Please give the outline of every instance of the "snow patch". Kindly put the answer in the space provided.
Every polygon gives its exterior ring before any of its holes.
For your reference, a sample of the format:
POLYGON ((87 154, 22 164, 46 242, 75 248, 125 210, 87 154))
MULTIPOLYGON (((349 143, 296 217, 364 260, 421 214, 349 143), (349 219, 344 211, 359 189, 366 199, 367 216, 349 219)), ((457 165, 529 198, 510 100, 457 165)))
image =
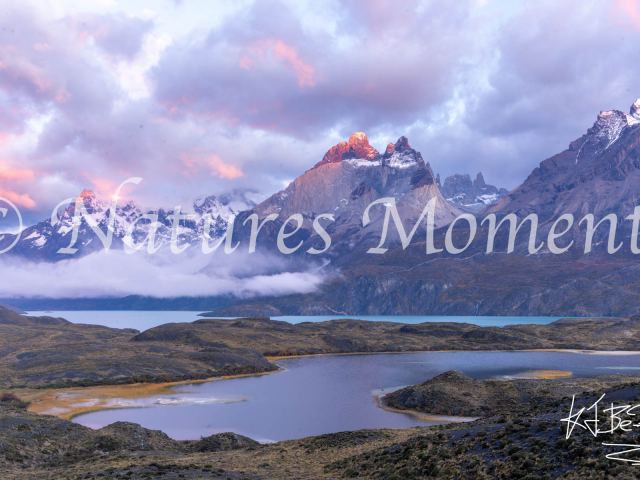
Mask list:
POLYGON ((357 159, 349 159, 345 160, 345 161, 354 166, 359 167, 365 167, 380 166, 382 162, 378 161, 370 161, 363 159, 359 159, 355 158, 357 159))
POLYGON ((385 165, 393 168, 404 169, 409 168, 417 165, 417 162, 414 156, 409 152, 394 152, 390 158, 386 160, 385 165))

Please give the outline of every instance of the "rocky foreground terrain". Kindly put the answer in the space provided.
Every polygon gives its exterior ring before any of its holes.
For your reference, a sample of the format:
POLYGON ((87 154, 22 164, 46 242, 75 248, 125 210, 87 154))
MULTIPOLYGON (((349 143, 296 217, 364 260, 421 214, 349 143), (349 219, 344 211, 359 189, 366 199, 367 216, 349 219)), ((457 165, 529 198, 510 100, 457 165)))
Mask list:
POLYGON ((249 348, 230 348, 223 344, 191 345, 163 342, 149 344, 131 341, 139 332, 133 329, 116 329, 94 325, 72 324, 63 319, 48 317, 25 317, 0 306, 0 385, 5 388, 38 387, 62 387, 66 386, 142 382, 166 382, 178 380, 200 379, 224 375, 256 373, 273 371, 278 368, 269 362, 259 353, 249 348))
MULTIPOLYGON (((499 328, 483 328, 468 324, 432 323, 405 325, 400 323, 341 320, 293 325, 260 317, 234 320, 204 319, 189 324, 168 324, 142 332, 72 324, 63 319, 48 317, 24 317, 0 306, 0 479, 50 478, 259 479, 375 478, 388 479, 431 478, 634 478, 634 467, 605 457, 611 449, 578 428, 571 439, 564 440, 560 419, 567 415, 571 395, 580 395, 579 404, 587 406, 605 392, 608 400, 631 403, 638 401, 640 376, 626 375, 563 380, 477 381, 451 371, 423 384, 398 391, 386 397, 387 406, 399 410, 482 417, 473 423, 394 430, 372 430, 340 433, 262 445, 229 432, 190 442, 174 441, 162 433, 128 423, 117 423, 95 431, 59 418, 27 411, 26 401, 43 388, 105 384, 198 379, 232 373, 256 373, 277 369, 264 355, 286 355, 426 350, 484 350, 542 348, 565 348, 607 350, 637 350, 640 318, 606 319, 566 319, 547 325, 524 325, 499 328)), ((634 432, 604 437, 619 443, 638 443, 634 432)))
MULTIPOLYGON (((486 383, 461 378, 459 372, 448 372, 422 385, 397 392, 389 401, 396 406, 408 402, 413 408, 416 392, 424 395, 416 404, 426 411, 481 413, 477 407, 485 401, 498 400, 487 416, 472 423, 426 428, 410 439, 346 458, 328 465, 325 471, 339 473, 345 478, 370 478, 393 479, 423 478, 538 479, 637 479, 637 452, 622 454, 626 446, 638 445, 638 429, 632 428, 625 432, 618 428, 614 433, 599 433, 596 438, 585 428, 575 427, 568 439, 562 419, 569 416, 573 395, 576 395, 574 413, 582 407, 588 408, 603 395, 605 399, 598 416, 600 430, 610 429, 609 419, 601 410, 612 405, 638 405, 640 391, 639 376, 629 375, 566 380, 538 381, 525 386, 519 402, 499 401, 496 391, 513 392, 524 385, 519 381, 503 381, 500 386, 489 387, 486 383), (458 400, 462 397, 471 397, 461 409, 451 400, 444 399, 444 405, 434 401, 442 391, 448 391, 458 400), (618 461, 606 457, 618 453, 618 461)), ((592 411, 583 415, 579 422, 595 418, 592 411)))
MULTIPOLYGON (((556 380, 540 384, 535 403, 522 403, 515 409, 510 405, 500 405, 486 417, 470 423, 417 428, 368 430, 338 433, 261 445, 252 440, 232 433, 218 434, 195 441, 175 441, 158 431, 147 430, 136 424, 119 422, 96 431, 49 415, 35 415, 26 410, 27 404, 7 392, 0 397, 0 477, 4 479, 83 479, 87 478, 176 479, 312 479, 365 478, 393 480, 427 478, 454 479, 478 478, 575 479, 635 479, 637 467, 605 458, 613 449, 600 443, 638 443, 636 432, 601 435, 596 439, 577 427, 570 439, 566 440, 560 419, 568 415, 571 399, 566 395, 579 394, 575 405, 588 406, 605 392, 607 401, 630 403, 638 401, 640 376, 620 375, 580 380, 556 380)), ((460 381, 459 375, 443 374, 430 384, 450 388, 460 381)), ((476 394, 475 390, 462 386, 462 393, 476 394)), ((512 389, 512 382, 504 381, 505 389, 512 389)))
POLYGON ((524 412, 537 408, 538 404, 555 400, 560 401, 570 396, 586 392, 612 389, 623 380, 629 383, 640 383, 640 375, 626 375, 602 376, 572 379, 519 379, 507 381, 499 380, 475 380, 458 371, 448 371, 419 385, 406 387, 386 395, 383 400, 386 405, 395 409, 417 411, 425 413, 471 417, 486 417, 509 411, 513 413, 524 412))
POLYGON ((426 323, 413 325, 389 322, 373 322, 345 319, 314 323, 307 322, 294 325, 266 318, 222 319, 204 319, 189 323, 169 323, 140 333, 132 329, 116 329, 92 325, 72 324, 63 319, 48 317, 26 317, 0 307, 0 388, 42 388, 147 382, 166 382, 202 379, 227 375, 263 373, 278 370, 266 357, 317 354, 465 350, 575 349, 580 350, 640 350, 640 316, 615 319, 564 319, 548 325, 521 325, 502 327, 482 327, 461 323, 426 323))

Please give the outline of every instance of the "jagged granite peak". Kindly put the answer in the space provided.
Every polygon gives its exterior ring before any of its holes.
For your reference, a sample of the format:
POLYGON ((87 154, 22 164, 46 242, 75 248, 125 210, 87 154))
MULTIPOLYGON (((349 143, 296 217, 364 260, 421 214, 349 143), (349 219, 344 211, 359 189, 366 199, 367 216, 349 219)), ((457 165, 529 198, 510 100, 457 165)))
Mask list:
POLYGON ((441 188, 442 193, 449 203, 476 211, 481 209, 503 197, 508 193, 506 189, 486 184, 482 173, 478 173, 475 180, 473 182, 469 174, 455 174, 446 178, 441 188))
POLYGON ((460 185, 464 187, 471 186, 473 185, 471 178, 469 174, 455 174, 445 178, 444 185, 447 186, 460 185))
MULTIPOLYGON (((254 212, 261 218, 276 213, 281 220, 295 214, 302 214, 305 218, 305 224, 309 225, 315 216, 322 213, 332 213, 335 219, 328 227, 328 231, 350 245, 355 245, 361 239, 379 229, 385 210, 384 206, 377 206, 371 211, 372 221, 366 228, 362 228, 363 214, 368 205, 381 198, 394 198, 401 217, 407 225, 417 220, 429 201, 436 196, 435 223, 439 227, 450 223, 460 212, 456 207, 449 204, 440 192, 430 165, 424 162, 421 154, 410 147, 407 137, 402 137, 395 143, 390 143, 383 154, 372 155, 375 149, 365 150, 366 154, 352 155, 353 146, 349 144, 349 149, 335 150, 340 144, 329 151, 331 155, 293 181, 289 186, 238 218, 238 225, 254 212), (335 160, 341 150, 340 161, 335 160), (332 161, 323 164, 329 157, 332 161)), ((363 133, 356 138, 352 137, 346 144, 367 140, 363 133)), ((278 234, 274 226, 272 234, 278 234)))
POLYGON ((80 197, 85 198, 89 197, 90 198, 95 198, 96 196, 94 192, 94 191, 86 189, 85 189, 81 192, 80 197))
MULTIPOLYGON (((440 193, 436 183, 434 174, 432 169, 429 163, 424 164, 423 160, 422 162, 418 162, 418 167, 414 173, 411 179, 411 185, 412 189, 416 189, 422 187, 434 185, 436 189, 438 189, 438 194, 440 193)), ((420 153, 417 153, 419 160, 422 160, 420 153)))
POLYGON ((437 174, 436 177, 436 184, 439 186, 437 187, 441 187, 441 183, 440 174, 437 174))
POLYGON ((504 212, 524 214, 536 213, 543 221, 565 213, 577 215, 615 213, 619 215, 629 215, 636 205, 640 184, 640 99, 630 107, 630 114, 617 110, 601 111, 592 127, 588 129, 586 134, 570 143, 568 149, 541 162, 523 183, 504 198, 487 208, 486 212, 504 212))
MULTIPOLYGON (((395 144, 390 144, 388 145, 384 155, 382 155, 382 161, 383 165, 393 168, 399 168, 420 167, 424 162, 420 153, 410 147, 406 136, 401 136, 395 144)), ((435 181, 435 177, 431 171, 434 183, 435 181)))
POLYGON ((412 149, 411 148, 409 144, 408 139, 406 136, 401 136, 398 140, 395 145, 395 150, 399 152, 401 152, 408 149, 412 149))
POLYGON ((366 134, 361 132, 357 132, 352 134, 348 141, 339 143, 327 151, 322 160, 316 164, 314 168, 331 163, 338 163, 342 161, 343 157, 348 158, 358 158, 366 160, 372 160, 378 155, 378 151, 370 145, 366 134))
POLYGON ((622 134, 627 127, 634 123, 635 119, 624 112, 616 110, 604 111, 600 112, 594 125, 589 131, 592 139, 597 139, 602 147, 606 149, 619 139, 622 134))
POLYGON ((570 148, 577 150, 575 161, 576 164, 586 156, 587 158, 598 154, 609 148, 619 140, 630 128, 640 124, 640 98, 631 106, 629 114, 618 110, 601 111, 597 117, 596 121, 592 127, 588 129, 587 134, 571 144, 570 148))
POLYGON ((389 143, 386 148, 385 153, 386 156, 389 156, 395 152, 395 146, 393 143, 389 143))

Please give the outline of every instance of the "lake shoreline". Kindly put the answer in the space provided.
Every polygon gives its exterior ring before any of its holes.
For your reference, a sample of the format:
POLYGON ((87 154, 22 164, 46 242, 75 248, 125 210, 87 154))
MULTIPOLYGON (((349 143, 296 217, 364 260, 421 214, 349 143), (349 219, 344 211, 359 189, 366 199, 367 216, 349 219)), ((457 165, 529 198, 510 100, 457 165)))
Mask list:
MULTIPOLYGON (((200 440, 172 440, 160 432, 123 422, 95 430, 49 416, 41 416, 28 412, 17 402, 0 402, 0 418, 26 427, 5 429, 0 434, 7 460, 0 468, 5 479, 18 480, 27 475, 31 478, 62 478, 105 477, 162 478, 169 473, 176 477, 182 474, 187 478, 300 478, 352 478, 355 472, 366 472, 368 478, 422 465, 424 459, 438 461, 439 470, 467 472, 480 466, 478 473, 490 471, 494 477, 511 478, 511 472, 521 467, 526 460, 538 470, 551 472, 572 469, 577 475, 570 478, 586 478, 595 463, 603 454, 601 445, 586 432, 576 428, 574 442, 567 442, 559 425, 571 402, 550 400, 524 407, 516 413, 506 410, 490 417, 480 418, 473 422, 402 428, 373 428, 318 435, 260 445, 237 434, 215 434, 200 440), (584 449, 584 455, 577 457, 569 455, 577 445, 584 449), (48 445, 42 449, 41 435, 46 435, 48 445), (31 432, 27 427, 36 421, 38 430, 31 432), (526 459, 508 452, 527 452, 526 459), (18 440, 21 446, 19 452, 12 446, 18 440), (230 449, 222 450, 231 440, 230 449)), ((597 394, 617 392, 622 402, 631 402, 637 395, 637 380, 624 389, 625 381, 615 386, 613 377, 610 385, 592 385, 597 394)), ((635 468, 611 461, 607 466, 632 478, 635 468)), ((591 401, 592 392, 575 399, 582 405, 591 401)))
MULTIPOLYGON (((196 385, 230 379, 269 375, 286 370, 286 366, 279 365, 274 362, 290 359, 333 356, 376 355, 430 353, 445 353, 468 352, 475 353, 536 352, 565 353, 589 355, 599 355, 597 351, 587 350, 532 349, 528 350, 489 350, 485 351, 465 350, 459 350, 388 352, 365 352, 331 353, 269 357, 264 357, 270 362, 275 364, 279 368, 274 371, 249 374, 231 375, 206 379, 159 383, 142 383, 122 385, 112 385, 62 388, 49 391, 26 389, 14 390, 20 398, 32 402, 29 408, 30 412, 46 415, 52 415, 65 420, 72 420, 81 415, 107 410, 127 408, 147 408, 155 404, 137 407, 100 404, 73 406, 69 402, 57 401, 56 397, 61 394, 71 394, 75 403, 86 403, 95 400, 142 399, 149 398, 155 395, 170 394, 173 387, 187 385, 196 385)), ((386 410, 398 413, 414 414, 408 411, 391 409, 378 400, 378 396, 374 396, 377 406, 386 410)), ((640 352, 628 351, 613 352, 608 350, 605 355, 638 355, 640 352)), ((415 412, 416 416, 425 420, 443 422, 435 417, 423 418, 426 414, 415 412)), ((537 376, 534 371, 529 378, 538 379, 546 379, 544 372, 537 376)), ((570 372, 560 372, 556 377, 570 376, 570 372)))
POLYGON ((389 412, 403 414, 411 415, 426 421, 436 422, 440 424, 457 423, 469 423, 477 420, 481 417, 472 417, 454 416, 430 414, 416 410, 406 409, 406 410, 394 408, 389 406, 384 403, 384 399, 385 395, 376 395, 374 398, 374 402, 377 407, 389 412))
POLYGON ((463 350, 426 350, 404 351, 363 352, 348 352, 293 355, 269 356, 264 356, 268 361, 273 362, 286 359, 311 357, 332 356, 363 355, 409 354, 422 353, 445 353, 468 352, 499 353, 510 352, 543 352, 566 353, 589 355, 640 355, 640 351, 620 350, 621 351, 609 350, 605 351, 573 349, 531 349, 509 350, 463 350))
POLYGON ((23 400, 31 402, 27 411, 42 415, 51 415, 64 420, 72 420, 81 415, 107 410, 111 410, 127 408, 147 408, 143 407, 122 406, 103 404, 85 405, 93 400, 104 402, 111 400, 129 400, 149 398, 156 395, 175 393, 170 390, 176 386, 195 385, 239 378, 262 376, 282 372, 284 368, 273 371, 249 374, 231 375, 198 380, 189 380, 161 383, 139 383, 135 384, 61 388, 50 391, 27 389, 14 390, 15 394, 23 400), (69 401, 56 398, 60 395, 66 395, 69 401), (85 404, 83 405, 73 406, 77 404, 85 404))

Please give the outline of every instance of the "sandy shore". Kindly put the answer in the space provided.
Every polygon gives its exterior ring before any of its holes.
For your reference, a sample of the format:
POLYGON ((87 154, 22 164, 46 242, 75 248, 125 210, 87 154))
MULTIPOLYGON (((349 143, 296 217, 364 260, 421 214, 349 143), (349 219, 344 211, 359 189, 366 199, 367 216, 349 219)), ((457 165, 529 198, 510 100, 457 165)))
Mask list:
MULTIPOLYGON (((190 380, 178 382, 150 384, 144 383, 112 386, 78 387, 73 388, 44 390, 26 389, 13 391, 22 399, 31 402, 28 411, 40 414, 52 415, 65 420, 70 420, 79 415, 104 410, 123 408, 131 408, 137 406, 133 400, 159 396, 178 394, 184 395, 189 392, 172 390, 178 386, 199 384, 244 377, 267 375, 278 371, 256 374, 238 375, 212 378, 203 380, 190 380)), ((211 401, 210 403, 225 403, 225 401, 211 401)), ((238 399, 229 401, 243 401, 242 397, 238 399)), ((158 403, 168 405, 173 403, 158 403)))

